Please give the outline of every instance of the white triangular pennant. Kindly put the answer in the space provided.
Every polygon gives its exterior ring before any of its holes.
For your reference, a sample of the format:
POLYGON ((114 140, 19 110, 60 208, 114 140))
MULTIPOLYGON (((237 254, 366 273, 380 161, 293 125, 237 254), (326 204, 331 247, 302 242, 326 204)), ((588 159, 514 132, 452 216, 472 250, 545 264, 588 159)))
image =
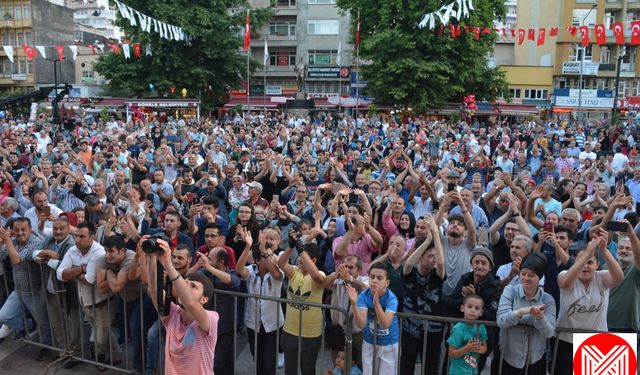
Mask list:
POLYGON ((167 27, 166 23, 161 22, 161 37, 166 39, 168 38, 168 34, 167 27))
POLYGON ((14 62, 13 47, 14 46, 3 46, 3 49, 8 58, 11 62, 12 63, 14 62))
POLYGON ((78 55, 78 47, 75 45, 70 45, 69 48, 72 52, 72 57, 74 61, 75 61, 78 55))
POLYGON ((127 19, 130 21, 131 26, 137 26, 137 24, 133 9, 127 6, 126 6, 128 13, 127 19))
POLYGON ((122 46, 123 51, 124 55, 125 58, 128 59, 130 58, 130 44, 126 43, 123 43, 122 46))
POLYGON ((171 30, 173 35, 173 39, 177 41, 179 41, 181 40, 180 35, 180 28, 176 26, 172 25, 170 25, 171 30))
POLYGON ((46 51, 44 46, 35 46, 35 47, 41 55, 43 59, 46 59, 46 51))
POLYGON ((138 11, 136 11, 141 28, 144 32, 149 32, 150 30, 151 23, 150 21, 150 17, 147 16, 143 14, 138 11))
POLYGON ((147 44, 145 48, 145 55, 148 56, 152 56, 152 49, 150 44, 147 44))

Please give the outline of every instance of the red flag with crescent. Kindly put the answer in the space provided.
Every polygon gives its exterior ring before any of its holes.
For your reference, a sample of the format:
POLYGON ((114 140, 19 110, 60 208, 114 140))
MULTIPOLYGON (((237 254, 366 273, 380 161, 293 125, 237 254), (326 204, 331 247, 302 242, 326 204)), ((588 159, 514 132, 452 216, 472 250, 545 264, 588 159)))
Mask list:
POLYGON ((604 24, 596 24, 595 27, 596 40, 598 45, 602 45, 606 44, 606 41, 605 28, 604 24))
POLYGON ((634 45, 640 45, 640 21, 632 21, 631 24, 631 44, 634 45))
POLYGON ((61 61, 63 60, 64 52, 64 46, 60 45, 56 45, 55 48, 57 51, 59 58, 60 62, 61 61))
POLYGON ((589 30, 588 26, 580 26, 580 32, 582 40, 582 46, 585 47, 589 46, 589 30))
POLYGON ((33 47, 29 46, 22 46, 23 50, 24 50, 25 54, 29 60, 33 60, 37 55, 37 52, 33 47))
POLYGON ((518 45, 522 45, 523 42, 525 38, 525 30, 523 29, 519 29, 518 32, 518 45))
POLYGON ((611 25, 616 40, 616 44, 620 45, 624 45, 625 44, 624 37, 624 31, 623 24, 620 22, 616 22, 611 25))

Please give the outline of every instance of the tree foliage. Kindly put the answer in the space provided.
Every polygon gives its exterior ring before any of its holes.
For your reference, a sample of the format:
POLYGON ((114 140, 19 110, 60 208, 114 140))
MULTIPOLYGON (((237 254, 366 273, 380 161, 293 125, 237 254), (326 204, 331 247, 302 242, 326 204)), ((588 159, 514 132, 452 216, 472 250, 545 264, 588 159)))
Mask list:
POLYGON ((435 30, 421 29, 417 27, 423 15, 434 11, 453 0, 337 0, 338 6, 352 15, 352 26, 355 30, 358 11, 360 11, 361 29, 360 59, 371 63, 361 65, 362 77, 368 81, 367 92, 381 102, 412 107, 420 111, 440 107, 448 102, 461 102, 464 95, 475 94, 478 100, 491 99, 507 89, 504 74, 497 69, 488 67, 488 54, 493 48, 495 35, 482 34, 480 40, 475 40, 473 32, 466 33, 463 26, 492 26, 494 20, 504 16, 505 8, 502 0, 473 1, 475 10, 470 12, 470 17, 461 21, 461 36, 453 39, 448 27, 444 28, 443 36, 439 36, 439 23, 435 30))
MULTIPOLYGON (((245 23, 247 4, 246 0, 126 0, 127 5, 145 14, 167 23, 179 26, 192 38, 187 42, 160 39, 158 32, 144 33, 139 26, 130 26, 128 20, 122 18, 119 12, 116 24, 121 27, 130 43, 141 43, 142 55, 138 61, 133 55, 133 47, 131 47, 131 59, 125 59, 122 54, 116 55, 108 48, 106 53, 93 65, 94 69, 109 80, 106 92, 124 92, 137 97, 159 96, 180 97, 183 88, 187 89, 187 97, 200 97, 207 108, 222 103, 226 98, 228 90, 239 86, 241 80, 246 74, 246 55, 241 54, 243 27, 245 23), (151 46, 153 56, 146 56, 145 51, 147 45, 151 46), (150 89, 149 84, 154 84, 154 93, 150 89)), ((251 27, 255 30, 266 21, 270 13, 268 9, 251 11, 251 27)), ((252 63, 253 70, 257 63, 252 63)))

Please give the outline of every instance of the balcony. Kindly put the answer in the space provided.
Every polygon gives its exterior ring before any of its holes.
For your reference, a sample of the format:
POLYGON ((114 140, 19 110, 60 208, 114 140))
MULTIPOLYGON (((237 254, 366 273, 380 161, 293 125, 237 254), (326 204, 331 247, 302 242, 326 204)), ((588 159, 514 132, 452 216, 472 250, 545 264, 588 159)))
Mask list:
POLYGON ((32 26, 32 20, 30 19, 21 19, 17 20, 10 18, 3 18, 1 19, 0 20, 0 29, 5 28, 28 28, 32 26))
POLYGON ((15 27, 15 23, 13 19, 0 19, 0 28, 13 28, 15 27))

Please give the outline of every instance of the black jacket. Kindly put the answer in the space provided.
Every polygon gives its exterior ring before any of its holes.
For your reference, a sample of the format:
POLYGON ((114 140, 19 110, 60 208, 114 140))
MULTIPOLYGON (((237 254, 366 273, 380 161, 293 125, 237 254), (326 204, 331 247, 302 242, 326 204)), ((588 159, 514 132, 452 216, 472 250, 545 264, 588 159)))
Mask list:
MULTIPOLYGON (((484 312, 480 320, 495 321, 499 301, 501 294, 499 287, 500 280, 493 275, 490 271, 487 276, 476 285, 474 285, 476 293, 484 299, 484 312)), ((474 284, 474 279, 473 272, 468 272, 462 276, 454 291, 448 296, 444 298, 445 305, 449 312, 450 316, 457 317, 463 317, 460 308, 463 300, 462 291, 463 286, 474 284)))

